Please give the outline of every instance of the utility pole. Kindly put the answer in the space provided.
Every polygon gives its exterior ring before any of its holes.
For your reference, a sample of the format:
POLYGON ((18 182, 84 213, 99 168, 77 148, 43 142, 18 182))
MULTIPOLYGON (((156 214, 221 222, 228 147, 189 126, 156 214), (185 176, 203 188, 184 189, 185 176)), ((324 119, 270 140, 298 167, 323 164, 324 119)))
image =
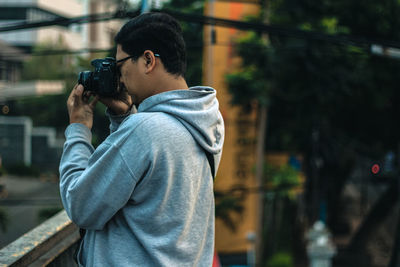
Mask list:
POLYGON ((142 0, 141 8, 141 12, 142 14, 150 11, 150 7, 148 3, 148 0, 142 0))
MULTIPOLYGON (((267 124, 267 116, 268 110, 266 104, 259 105, 258 120, 257 146, 256 153, 256 182, 258 187, 262 189, 263 181, 263 176, 264 162, 265 150, 264 152, 265 144, 265 139, 267 124)), ((257 225, 256 252, 256 265, 261 267, 263 256, 263 235, 264 213, 264 194, 263 192, 258 195, 258 205, 259 215, 257 225)), ((264 8, 263 12, 263 23, 268 23, 268 0, 264 0, 262 8, 264 8)), ((262 36, 264 40, 268 41, 268 36, 265 32, 262 36)))
MULTIPOLYGON (((214 53, 213 48, 214 50, 215 36, 215 29, 214 25, 210 25, 209 37, 209 41, 207 45, 208 66, 207 67, 207 85, 213 87, 214 85, 213 76, 213 72, 214 70, 213 66, 214 60, 213 62, 214 53)), ((208 16, 213 17, 215 16, 215 0, 209 0, 208 16)))

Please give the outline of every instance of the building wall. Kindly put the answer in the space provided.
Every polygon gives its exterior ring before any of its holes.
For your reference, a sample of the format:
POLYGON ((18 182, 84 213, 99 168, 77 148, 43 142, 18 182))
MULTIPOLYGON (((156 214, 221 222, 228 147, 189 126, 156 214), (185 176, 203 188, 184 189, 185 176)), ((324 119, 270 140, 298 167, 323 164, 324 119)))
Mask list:
MULTIPOLYGON (((46 27, 30 30, 20 30, 0 33, 0 39, 5 41, 13 45, 22 47, 29 50, 36 44, 48 42, 55 43, 62 43, 69 49, 96 48, 107 49, 113 46, 113 35, 119 28, 122 23, 118 20, 107 21, 77 25, 72 25, 67 27, 57 26, 46 27)), ((89 14, 93 14, 109 12, 114 12, 117 6, 112 1, 102 0, 23 0, 18 1, 0 0, 0 9, 11 11, 9 12, 0 12, 0 25, 26 21, 32 22, 33 21, 48 20, 60 17, 68 18, 77 17, 89 14)))
MULTIPOLYGON (((66 18, 78 16, 82 16, 84 13, 84 4, 82 1, 74 0, 23 0, 18 1, 0 0, 0 8, 8 11, 7 14, 3 14, 0 18, 0 23, 3 24, 13 23, 25 21, 29 22, 53 19, 59 17, 66 17, 66 18)), ((55 29, 59 32, 55 36, 63 35, 67 32, 74 33, 71 29, 64 27, 55 26, 38 29, 6 32, 0 34, 0 39, 15 45, 22 46, 31 46, 38 42, 42 41, 42 37, 44 33, 39 33, 44 30, 55 29)))
POLYGON ((65 140, 56 138, 56 132, 54 128, 48 127, 34 127, 32 130, 32 165, 39 167, 41 171, 49 171, 54 172, 58 170, 59 164, 61 157, 63 149, 63 144, 65 140))
POLYGON ((75 27, 73 31, 71 29, 63 27, 51 27, 49 28, 43 28, 36 31, 34 43, 42 43, 61 44, 69 49, 75 50, 87 47, 83 41, 83 27, 75 27))
POLYGON ((9 166, 17 164, 24 164, 28 166, 33 165, 40 168, 41 171, 48 171, 55 172, 57 171, 62 152, 64 140, 62 139, 57 139, 55 129, 50 127, 32 127, 32 120, 27 117, 0 116, 0 153, 1 163, 0 165, 9 166))
POLYGON ((20 78, 20 74, 21 65, 23 65, 19 62, 8 60, 0 60, 0 88, 1 88, 7 83, 13 83, 17 82, 20 78))
POLYGON ((33 6, 37 6, 49 11, 62 14, 67 16, 71 13, 75 13, 80 11, 82 1, 76 0, 0 0, 0 5, 5 6, 16 6, 20 7, 33 6))
POLYGON ((31 142, 32 122, 30 118, 26 117, 10 117, 0 116, 0 156, 2 164, 6 165, 9 164, 18 164, 23 163, 26 165, 31 165, 31 142))
POLYGON ((76 0, 31 0, 35 2, 36 2, 39 7, 45 10, 59 14, 63 16, 68 17, 80 16, 84 15, 84 1, 76 0))
MULTIPOLYGON (((0 33, 0 40, 4 40, 3 41, 8 43, 11 45, 22 47, 32 46, 33 42, 34 44, 36 39, 34 32, 29 30, 21 30, 19 31, 13 31, 0 33)), ((12 23, 15 21, 0 21, 0 25, 3 24, 12 23)))
MULTIPOLYGON (((88 24, 88 45, 93 48, 102 49, 106 49, 112 47, 114 42, 114 36, 119 30, 123 23, 119 20, 111 20, 109 21, 100 22, 92 23, 88 24)), ((108 1, 89 0, 88 9, 91 14, 98 14, 110 12, 115 12, 116 6, 108 1)))
MULTIPOLYGON (((103 49, 110 49, 113 45, 113 38, 115 34, 119 29, 122 22, 119 20, 110 20, 110 21, 91 23, 78 25, 74 24, 67 27, 59 26, 53 26, 38 28, 31 30, 19 30, 0 33, 0 48, 3 48, 2 43, 12 46, 16 46, 28 51, 37 45, 44 43, 58 45, 63 48, 74 50, 90 48, 103 49)), ((114 12, 116 8, 116 4, 109 0, 24 0, 16 1, 0 0, 0 26, 6 24, 20 22, 28 22, 46 20, 62 17, 69 18, 85 15, 109 12, 114 12)), ((22 58, 17 61, 14 58, 6 60, 0 51, 0 92, 0 102, 4 101, 5 98, 27 96, 38 94, 38 88, 32 83, 27 83, 15 85, 20 79, 20 69, 22 65, 22 58), (26 87, 31 84, 30 88, 26 87)), ((58 86, 50 90, 53 92, 61 92, 58 86)), ((100 57, 104 55, 94 54, 93 57, 100 57)), ((81 55, 84 56, 91 56, 88 52, 81 55)), ((19 52, 12 52, 17 55, 19 52)))
MULTIPOLYGON (((223 115, 226 129, 223 155, 215 183, 215 191, 227 192, 235 187, 253 188, 257 187, 254 170, 256 159, 256 106, 248 112, 244 112, 241 108, 232 106, 230 102, 231 98, 225 80, 225 75, 237 68, 238 60, 234 55, 233 42, 241 33, 234 29, 219 27, 214 27, 216 39, 214 45, 211 37, 212 26, 206 26, 204 32, 204 53, 203 80, 206 85, 212 86, 217 90, 217 94, 220 104, 220 109, 223 115)), ((235 216, 237 228, 235 232, 231 231, 219 218, 216 222, 216 251, 220 254, 240 254, 244 255, 253 249, 254 243, 249 241, 249 235, 256 233, 258 220, 258 193, 250 193, 245 195, 243 203, 245 211, 239 216, 235 216)), ((216 1, 213 5, 209 2, 205 9, 205 15, 235 20, 241 20, 245 14, 256 14, 260 7, 255 4, 220 2, 216 1)))

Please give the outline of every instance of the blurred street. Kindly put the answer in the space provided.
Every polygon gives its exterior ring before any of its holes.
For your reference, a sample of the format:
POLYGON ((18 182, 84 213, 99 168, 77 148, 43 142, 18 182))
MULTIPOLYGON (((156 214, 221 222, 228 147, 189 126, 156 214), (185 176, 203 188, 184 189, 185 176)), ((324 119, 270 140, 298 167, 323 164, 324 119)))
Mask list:
POLYGON ((62 206, 59 195, 58 182, 54 180, 37 178, 33 177, 25 177, 7 176, 0 177, 0 183, 6 191, 0 194, 0 212, 4 212, 7 219, 6 222, 6 232, 0 230, 0 248, 10 243, 39 224, 41 221, 38 213, 42 210, 62 206))

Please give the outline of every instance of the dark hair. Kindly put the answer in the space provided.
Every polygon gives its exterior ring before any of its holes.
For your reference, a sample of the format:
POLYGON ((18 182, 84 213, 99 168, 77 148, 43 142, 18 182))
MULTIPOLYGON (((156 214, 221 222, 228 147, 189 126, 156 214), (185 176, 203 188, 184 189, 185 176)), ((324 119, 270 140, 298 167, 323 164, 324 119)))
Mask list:
POLYGON ((183 39, 181 27, 175 19, 168 14, 156 12, 148 12, 132 19, 122 27, 115 37, 115 42, 121 45, 123 51, 130 55, 135 60, 141 56, 146 49, 150 50, 159 55, 167 72, 172 74, 184 76, 186 69, 186 52, 185 43, 183 39))

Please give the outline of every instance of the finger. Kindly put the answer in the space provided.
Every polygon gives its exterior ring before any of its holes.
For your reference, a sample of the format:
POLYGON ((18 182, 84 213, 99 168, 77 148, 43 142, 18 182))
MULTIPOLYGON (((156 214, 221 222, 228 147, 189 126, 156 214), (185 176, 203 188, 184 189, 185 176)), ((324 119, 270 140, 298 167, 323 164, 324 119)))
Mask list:
POLYGON ((82 85, 81 84, 77 84, 79 85, 75 88, 75 94, 79 96, 82 96, 84 90, 82 89, 84 89, 82 85))
POLYGON ((67 104, 72 105, 73 103, 73 101, 76 89, 78 85, 79 84, 75 84, 74 88, 72 89, 67 101, 67 104))
POLYGON ((83 100, 83 86, 79 84, 73 91, 74 92, 72 98, 73 96, 73 104, 74 106, 78 106, 82 104, 83 100))
POLYGON ((83 97, 84 102, 86 102, 87 103, 92 95, 89 91, 84 91, 83 94, 82 99, 83 97))
POLYGON ((70 93, 69 98, 71 98, 74 93, 75 95, 75 91, 78 85, 79 84, 75 84, 74 88, 72 89, 70 93))

